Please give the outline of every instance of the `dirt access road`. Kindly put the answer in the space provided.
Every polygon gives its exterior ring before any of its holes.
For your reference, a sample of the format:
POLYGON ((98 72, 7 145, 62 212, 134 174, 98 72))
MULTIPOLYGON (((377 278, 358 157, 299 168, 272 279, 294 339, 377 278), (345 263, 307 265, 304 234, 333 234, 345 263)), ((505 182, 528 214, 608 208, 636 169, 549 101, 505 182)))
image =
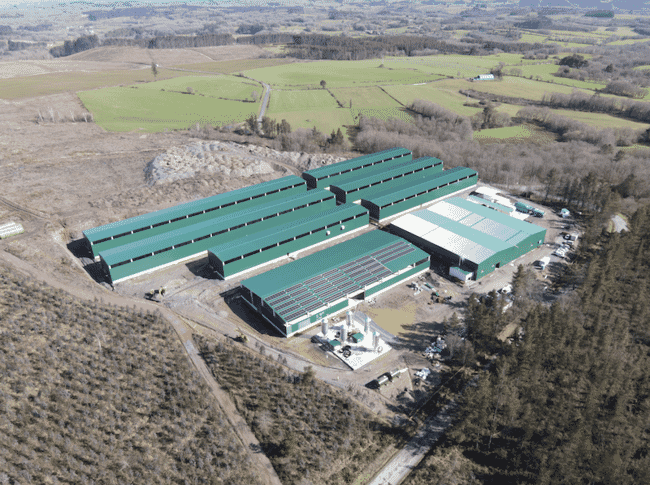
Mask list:
MULTIPOLYGON (((165 319, 173 326, 191 361, 208 386, 210 390, 244 447, 253 458, 253 462, 258 469, 257 476, 263 479, 267 485, 282 485, 269 459, 261 450, 260 444, 242 417, 237 411, 234 404, 230 398, 217 383, 193 344, 192 333, 187 327, 182 318, 170 309, 140 300, 133 300, 120 295, 101 292, 100 297, 108 303, 119 306, 134 306, 145 311, 160 311, 165 319)), ((87 289, 63 284, 54 278, 36 269, 28 263, 5 251, 0 251, 0 260, 19 272, 31 278, 40 280, 51 286, 65 291, 80 299, 92 300, 98 297, 94 281, 87 289)))

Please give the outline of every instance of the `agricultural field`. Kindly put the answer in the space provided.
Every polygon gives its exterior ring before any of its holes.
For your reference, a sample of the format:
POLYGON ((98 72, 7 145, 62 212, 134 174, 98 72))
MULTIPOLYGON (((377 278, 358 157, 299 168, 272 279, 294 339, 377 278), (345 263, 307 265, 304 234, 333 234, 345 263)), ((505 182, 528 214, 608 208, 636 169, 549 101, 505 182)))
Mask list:
POLYGON ((439 104, 445 108, 464 116, 471 116, 480 111, 477 107, 463 106, 468 101, 467 97, 459 93, 454 80, 445 80, 418 86, 388 86, 384 88, 390 95, 397 99, 403 104, 407 106, 411 104, 415 99, 424 99, 439 104))
POLYGON ((597 89, 601 89, 605 87, 606 83, 601 83, 589 81, 582 81, 573 79, 553 76, 558 71, 559 66, 555 64, 539 64, 535 65, 521 66, 513 68, 506 68, 506 72, 511 72, 511 70, 519 69, 524 77, 528 78, 531 76, 536 80, 546 81, 552 83, 576 87, 576 88, 593 90, 597 89))
POLYGON ((294 61, 287 59, 243 59, 239 60, 230 60, 184 64, 179 64, 172 67, 195 71, 213 73, 233 74, 248 70, 285 65, 294 61))
POLYGON ((276 89, 306 89, 320 87, 321 80, 325 80, 328 87, 344 87, 366 85, 405 84, 427 82, 439 78, 428 73, 404 66, 397 68, 380 67, 383 61, 377 59, 358 61, 324 61, 304 63, 295 63, 288 65, 256 69, 244 71, 245 76, 255 79, 264 81, 276 89))
POLYGON ((278 121, 286 119, 293 129, 298 128, 311 128, 315 127, 320 131, 327 134, 341 126, 354 124, 349 108, 340 108, 335 99, 328 91, 320 88, 316 90, 272 91, 267 112, 267 116, 278 121))
MULTIPOLYGON (((206 78, 206 77, 187 76, 179 80, 161 81, 143 86, 117 87, 82 92, 78 94, 87 109, 93 113, 97 124, 110 131, 124 131, 139 130, 149 132, 164 131, 170 129, 185 129, 193 123, 221 125, 241 122, 251 115, 259 112, 260 102, 235 101, 228 99, 218 99, 218 95, 245 96, 237 99, 245 99, 250 96, 256 85, 243 79, 236 82, 231 78, 223 77, 206 78), (187 87, 191 87, 197 94, 187 94, 187 87)), ((257 91, 261 95, 263 90, 257 86, 257 91)))
POLYGON ((533 125, 525 124, 509 127, 486 129, 474 132, 473 139, 481 143, 502 143, 507 142, 514 143, 529 142, 539 144, 551 143, 556 139, 555 135, 533 125))
POLYGON ((602 113, 595 113, 569 110, 559 109, 553 109, 552 111, 557 114, 563 116, 585 123, 600 129, 611 128, 616 129, 629 128, 635 130, 647 130, 649 126, 646 124, 612 116, 602 113))
POLYGON ((187 76, 136 86, 138 90, 145 90, 186 93, 190 87, 196 95, 208 97, 242 101, 251 99, 255 91, 258 97, 263 93, 263 86, 257 82, 234 76, 218 75, 220 76, 187 76))
MULTIPOLYGON (((0 79, 0 91, 4 99, 16 99, 49 95, 67 92, 75 92, 99 88, 107 86, 112 86, 151 82, 156 79, 149 67, 141 69, 133 70, 112 70, 96 72, 60 72, 22 77, 15 77, 7 79, 0 79)), ((158 74, 158 79, 167 79, 186 75, 180 72, 164 70, 158 74)))

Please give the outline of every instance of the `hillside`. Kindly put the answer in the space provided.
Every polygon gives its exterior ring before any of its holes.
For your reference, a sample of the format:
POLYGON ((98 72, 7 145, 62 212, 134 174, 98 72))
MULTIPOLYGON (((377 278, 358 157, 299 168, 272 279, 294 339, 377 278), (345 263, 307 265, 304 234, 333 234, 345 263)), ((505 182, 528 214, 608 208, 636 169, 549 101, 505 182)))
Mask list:
POLYGON ((135 310, 76 300, 68 294, 17 276, 4 267, 0 267, 0 319, 3 323, 0 335, 0 408, 0 483, 185 483, 260 484, 247 465, 247 455, 221 411, 213 403, 203 382, 191 368, 182 348, 170 326, 158 316, 135 310))

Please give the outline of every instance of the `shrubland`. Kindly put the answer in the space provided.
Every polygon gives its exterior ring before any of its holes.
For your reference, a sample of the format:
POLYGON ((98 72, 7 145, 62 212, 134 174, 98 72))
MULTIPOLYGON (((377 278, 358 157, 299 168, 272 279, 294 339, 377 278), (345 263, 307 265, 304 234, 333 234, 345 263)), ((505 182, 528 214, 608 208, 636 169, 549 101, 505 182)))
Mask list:
POLYGON ((215 341, 195 336, 197 347, 220 385, 230 394, 238 409, 253 431, 284 484, 350 484, 386 446, 399 443, 404 437, 403 431, 380 419, 357 403, 350 395, 315 379, 313 371, 308 368, 302 373, 297 373, 264 356, 250 351, 235 343, 225 340, 215 341))
POLYGON ((250 459, 198 375, 191 367, 183 348, 168 323, 159 316, 131 308, 115 307, 96 301, 80 301, 66 293, 17 275, 0 266, 0 409, 0 483, 216 483, 223 484, 259 483, 247 464, 250 459))

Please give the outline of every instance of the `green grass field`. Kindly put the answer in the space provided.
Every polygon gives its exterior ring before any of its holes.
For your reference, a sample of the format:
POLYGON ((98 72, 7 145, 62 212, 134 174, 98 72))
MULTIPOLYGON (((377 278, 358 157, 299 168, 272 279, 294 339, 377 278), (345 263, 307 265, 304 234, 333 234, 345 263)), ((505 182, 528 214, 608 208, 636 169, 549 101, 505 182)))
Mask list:
POLYGON ((467 101, 467 97, 459 93, 456 84, 456 80, 445 80, 437 82, 431 83, 419 86, 390 86, 383 88, 390 94, 406 106, 410 105, 415 99, 421 99, 430 101, 440 105, 445 108, 464 116, 471 116, 480 111, 482 109, 472 107, 464 106, 467 101))
POLYGON ((513 143, 524 142, 530 142, 542 144, 549 143, 555 140, 554 135, 532 125, 525 124, 510 127, 487 129, 474 132, 473 139, 481 143, 502 143, 507 141, 513 143))
POLYGON ((600 129, 609 128, 630 128, 634 130, 644 130, 648 129, 648 124, 641 123, 608 115, 603 113, 594 113, 568 110, 558 109, 554 109, 553 112, 558 114, 590 125, 600 129))
MULTIPOLYGON (((220 73, 229 74, 238 73, 247 70, 270 67, 284 65, 292 62, 291 60, 279 58, 277 59, 249 59, 221 61, 177 65, 173 67, 196 71, 201 71, 213 73, 220 73)), ((280 47, 275 49, 279 52, 280 47)))
POLYGON ((401 105, 392 98, 381 88, 374 86, 368 86, 366 87, 342 88, 332 88, 330 91, 335 95, 336 99, 346 107, 350 106, 350 101, 353 108, 396 108, 401 105))
POLYGON ((282 119, 286 119, 290 124, 293 131, 297 128, 311 128, 315 127, 324 134, 328 135, 334 130, 341 128, 345 134, 344 126, 349 125, 353 125, 355 122, 349 109, 339 109, 293 111, 268 113, 267 116, 280 122, 282 119))
POLYGON ((284 91, 272 90, 267 113, 287 112, 291 111, 302 112, 315 110, 320 110, 335 109, 339 107, 336 101, 328 91, 323 89, 317 89, 313 90, 284 91))
POLYGON ((247 76, 259 80, 263 80, 275 88, 281 89, 294 88, 292 89, 318 88, 322 79, 326 82, 328 87, 347 87, 365 85, 404 84, 425 82, 440 78, 414 68, 398 67, 393 69, 386 67, 379 67, 382 60, 374 59, 361 61, 326 61, 303 63, 296 63, 280 66, 248 70, 243 73, 247 76))
POLYGON ((218 76, 185 76, 168 80, 160 81, 136 86, 137 89, 159 91, 186 92, 188 87, 192 88, 193 92, 202 96, 217 98, 226 98, 232 100, 250 100, 255 90, 259 98, 263 93, 264 89, 262 85, 253 81, 235 76, 220 75, 218 76))
POLYGON ((87 109, 92 112, 98 125, 109 131, 125 131, 140 130, 148 132, 164 131, 170 129, 184 129, 195 123, 221 125, 242 122, 252 114, 258 114, 260 103, 223 100, 208 96, 192 95, 153 89, 151 84, 145 89, 138 87, 115 87, 77 93, 87 109))
MULTIPOLYGON (((553 64, 540 64, 538 65, 519 66, 510 69, 517 69, 521 70, 523 76, 527 78, 531 76, 536 80, 546 81, 567 86, 571 86, 582 89, 592 90, 604 88, 606 84, 597 82, 574 80, 574 79, 558 77, 554 76, 560 66, 553 64)), ((508 72, 507 67, 505 72, 508 72)))

